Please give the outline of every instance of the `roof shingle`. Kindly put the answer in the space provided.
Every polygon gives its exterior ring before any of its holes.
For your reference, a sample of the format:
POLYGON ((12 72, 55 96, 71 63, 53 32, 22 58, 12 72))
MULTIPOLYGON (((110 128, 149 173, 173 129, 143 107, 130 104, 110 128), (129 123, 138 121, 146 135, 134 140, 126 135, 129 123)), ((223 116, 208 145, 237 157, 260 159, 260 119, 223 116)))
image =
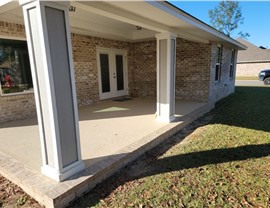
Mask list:
POLYGON ((237 60, 238 63, 243 62, 241 63, 248 62, 263 62, 270 61, 270 49, 262 49, 247 41, 241 38, 238 38, 237 41, 247 46, 248 47, 247 50, 242 50, 238 51, 238 55, 237 60))

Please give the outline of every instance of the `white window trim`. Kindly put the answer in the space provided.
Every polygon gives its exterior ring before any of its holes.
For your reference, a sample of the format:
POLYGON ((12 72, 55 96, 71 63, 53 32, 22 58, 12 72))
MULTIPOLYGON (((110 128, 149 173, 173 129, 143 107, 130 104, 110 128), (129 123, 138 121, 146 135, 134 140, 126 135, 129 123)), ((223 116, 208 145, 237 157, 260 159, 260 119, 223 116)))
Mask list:
POLYGON ((21 92, 17 92, 13 93, 2 94, 2 89, 1 91, 1 97, 2 97, 17 96, 29 94, 34 94, 34 90, 25 91, 21 92))
POLYGON ((236 51, 237 50, 233 49, 231 51, 230 69, 229 72, 229 76, 230 80, 233 80, 234 76, 235 68, 235 63, 236 51), (231 72, 232 69, 232 73, 231 72), (232 74, 232 76, 230 75, 232 74))
MULTIPOLYGON (((221 79, 221 69, 222 57, 223 53, 222 52, 223 48, 222 45, 218 44, 217 47, 218 48, 220 48, 220 51, 218 55, 217 53, 218 57, 220 54, 220 58, 218 63, 216 60, 215 69, 215 75, 214 80, 215 84, 216 84, 220 83, 221 79), (217 64, 219 66, 218 75, 218 80, 216 80, 216 68, 217 64)), ((217 59, 218 61, 218 58, 217 59)))
POLYGON ((26 37, 11 36, 0 35, 0 39, 16 40, 27 41, 26 37))
MULTIPOLYGON (((0 96, 3 97, 14 96, 28 94, 33 94, 34 92, 34 90, 25 91, 21 92, 8 93, 6 94, 2 93, 2 87, 0 83, 0 96)), ((16 40, 23 41, 27 42, 27 41, 26 37, 10 36, 0 35, 0 39, 16 40)), ((27 49, 28 51, 28 48, 27 49)))

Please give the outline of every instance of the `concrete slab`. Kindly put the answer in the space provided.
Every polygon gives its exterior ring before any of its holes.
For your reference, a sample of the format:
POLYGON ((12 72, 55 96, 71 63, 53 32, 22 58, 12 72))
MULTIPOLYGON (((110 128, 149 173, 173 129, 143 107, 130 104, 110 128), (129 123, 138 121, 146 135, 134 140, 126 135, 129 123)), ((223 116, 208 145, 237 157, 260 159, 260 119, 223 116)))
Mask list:
MULTIPOLYGON (((115 152, 123 148, 154 131, 155 131, 166 125, 166 123, 155 121, 155 110, 156 106, 154 98, 136 98, 122 102, 107 100, 97 104, 85 107, 79 109, 79 123, 82 151, 82 158, 85 162, 86 167, 87 167, 109 156, 115 152)), ((40 171, 41 163, 41 153, 38 127, 36 117, 27 119, 0 124, 0 143, 1 141, 0 151, 1 151, 22 162, 27 166, 36 170, 36 171, 40 171)), ((203 103, 188 101, 176 101, 176 117, 180 118, 185 115, 204 105, 203 103)))
POLYGON ((214 105, 202 103, 183 101, 176 101, 176 108, 177 120, 169 124, 155 121, 155 98, 134 98, 134 99, 122 102, 107 100, 95 105, 84 107, 79 109, 80 127, 82 150, 82 157, 86 165, 86 169, 80 173, 63 182, 59 183, 45 177, 40 174, 41 160, 40 146, 37 122, 35 118, 11 122, 0 124, 0 139, 1 145, 0 173, 20 186, 29 194, 41 203, 49 207, 62 207, 112 174, 125 165, 178 131, 185 126, 214 107, 214 105))

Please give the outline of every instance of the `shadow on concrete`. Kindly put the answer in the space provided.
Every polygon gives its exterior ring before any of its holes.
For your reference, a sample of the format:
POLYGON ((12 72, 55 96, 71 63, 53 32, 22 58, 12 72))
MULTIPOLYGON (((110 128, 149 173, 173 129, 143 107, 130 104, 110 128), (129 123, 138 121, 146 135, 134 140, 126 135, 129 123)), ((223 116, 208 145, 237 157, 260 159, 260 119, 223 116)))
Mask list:
POLYGON ((0 123, 0 129, 9 128, 17 127, 32 126, 37 126, 38 124, 37 118, 35 115, 35 117, 19 120, 14 121, 10 121, 2 123, 0 123))

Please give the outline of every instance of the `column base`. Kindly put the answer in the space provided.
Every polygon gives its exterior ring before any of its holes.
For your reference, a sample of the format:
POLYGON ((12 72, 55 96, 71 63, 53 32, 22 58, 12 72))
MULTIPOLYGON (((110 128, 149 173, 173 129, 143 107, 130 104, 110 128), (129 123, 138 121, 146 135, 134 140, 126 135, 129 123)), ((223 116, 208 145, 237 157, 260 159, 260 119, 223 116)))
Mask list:
POLYGON ((70 165, 59 171, 52 167, 47 165, 41 167, 41 170, 42 174, 50 178, 59 182, 60 182, 81 171, 85 168, 84 162, 81 160, 82 161, 78 161, 70 165))
POLYGON ((175 116, 174 115, 169 117, 167 116, 157 116, 156 119, 157 121, 170 123, 174 121, 175 120, 175 116))

